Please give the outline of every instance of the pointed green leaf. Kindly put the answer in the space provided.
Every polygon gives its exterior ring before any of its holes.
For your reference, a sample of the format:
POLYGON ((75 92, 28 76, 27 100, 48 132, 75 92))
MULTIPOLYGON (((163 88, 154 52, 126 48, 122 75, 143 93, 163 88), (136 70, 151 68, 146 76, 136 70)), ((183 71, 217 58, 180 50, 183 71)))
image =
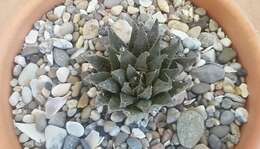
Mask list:
POLYGON ((137 76, 138 75, 136 70, 132 65, 128 65, 126 75, 127 75, 127 79, 130 80, 137 76))
POLYGON ((149 60, 153 59, 159 56, 161 51, 160 44, 160 38, 156 39, 158 40, 154 40, 156 41, 154 42, 152 47, 149 49, 150 55, 149 60))
POLYGON ((197 56, 198 55, 194 52, 190 52, 187 56, 181 57, 176 58, 175 61, 176 61, 180 64, 185 68, 186 68, 193 65, 194 64, 195 64, 197 56))
POLYGON ((131 88, 129 83, 127 82, 125 82, 122 87, 121 89, 121 93, 122 92, 126 94, 131 95, 133 94, 133 92, 131 88))
POLYGON ((151 106, 152 102, 151 100, 140 100, 137 104, 136 106, 141 110, 144 112, 148 112, 151 106))
POLYGON ((177 81, 173 81, 172 86, 172 88, 169 92, 170 95, 173 96, 177 94, 186 89, 187 83, 177 81))
POLYGON ((149 72, 145 74, 146 85, 151 85, 155 79, 156 78, 159 76, 159 71, 157 68, 156 70, 149 72))
POLYGON ((130 63, 133 67, 136 62, 136 58, 131 52, 126 49, 124 49, 124 50, 120 56, 120 63, 121 61, 120 66, 122 69, 126 69, 130 63))
POLYGON ((106 72, 100 72, 96 73, 93 73, 88 75, 83 79, 83 83, 86 84, 86 83, 90 83, 95 85, 103 81, 104 81, 110 77, 110 73, 106 72))
POLYGON ((85 60, 93 65, 96 70, 99 71, 110 71, 110 61, 106 58, 102 56, 94 55, 88 55, 90 56, 85 56, 85 60))
POLYGON ((171 59, 176 57, 177 55, 176 51, 176 47, 172 46, 168 46, 170 47, 167 47, 161 50, 161 54, 166 54, 169 56, 167 57, 171 59))
POLYGON ((114 31, 113 32, 111 28, 109 31, 109 36, 108 34, 109 37, 110 47, 114 49, 118 50, 122 47, 125 46, 124 42, 118 37, 114 31))
POLYGON ((183 67, 182 66, 178 64, 178 67, 177 68, 167 69, 162 69, 160 74, 160 78, 163 80, 167 80, 169 76, 172 80, 176 80, 174 79, 183 71, 183 67))
POLYGON ((119 111, 120 109, 120 98, 117 96, 112 96, 110 99, 108 106, 109 111, 111 112, 115 111, 119 111))
POLYGON ((146 51, 140 55, 139 56, 136 61, 136 64, 135 65, 137 70, 141 71, 146 72, 148 68, 147 63, 147 59, 149 55, 149 52, 146 51))
POLYGON ((111 64, 111 70, 115 70, 120 68, 120 63, 118 57, 117 57, 115 49, 109 48, 108 51, 108 57, 111 64))
POLYGON ((170 79, 166 82, 159 79, 157 79, 153 85, 153 96, 163 92, 166 92, 170 90, 171 88, 172 90, 172 81, 170 79))
POLYGON ((108 105, 110 100, 109 97, 99 94, 98 94, 95 99, 96 100, 95 104, 101 106, 108 105))
POLYGON ((120 93, 120 107, 123 108, 127 107, 128 106, 133 104, 136 100, 136 98, 132 96, 122 93, 120 93))
POLYGON ((155 43, 155 42, 159 37, 159 21, 156 19, 155 23, 153 24, 152 28, 148 33, 148 37, 150 45, 151 44, 155 43))
POLYGON ((126 80, 126 74, 125 70, 121 69, 116 69, 118 70, 115 70, 111 72, 112 78, 118 82, 122 87, 123 85, 126 80))
POLYGON ((98 86, 99 87, 104 90, 112 93, 118 93, 120 90, 119 85, 111 78, 109 79, 108 79, 99 83, 98 86))
POLYGON ((163 93, 157 94, 156 96, 152 97, 151 101, 152 99, 152 104, 154 105, 158 105, 167 106, 170 102, 171 104, 172 99, 169 93, 165 92, 163 93))
POLYGON ((137 36, 138 28, 139 30, 137 23, 136 25, 135 21, 132 21, 132 30, 131 37, 129 42, 128 47, 129 48, 132 53, 134 51, 131 51, 134 47, 135 41, 137 36))
POLYGON ((156 57, 149 62, 148 65, 150 70, 152 71, 158 69, 160 69, 163 62, 167 57, 167 55, 163 54, 165 55, 161 55, 157 57, 156 57))
POLYGON ((138 56, 139 55, 144 51, 149 48, 149 43, 148 39, 147 34, 144 29, 143 26, 140 26, 138 31, 136 35, 136 37, 134 43, 134 47, 130 50, 132 51, 134 55, 138 56))
POLYGON ((142 93, 138 95, 138 98, 145 99, 150 99, 152 95, 152 89, 153 91, 152 86, 147 86, 149 87, 146 87, 142 93))
POLYGON ((141 94, 144 90, 145 89, 144 84, 142 80, 142 76, 141 78, 139 78, 137 86, 133 89, 134 93, 137 95, 141 94))

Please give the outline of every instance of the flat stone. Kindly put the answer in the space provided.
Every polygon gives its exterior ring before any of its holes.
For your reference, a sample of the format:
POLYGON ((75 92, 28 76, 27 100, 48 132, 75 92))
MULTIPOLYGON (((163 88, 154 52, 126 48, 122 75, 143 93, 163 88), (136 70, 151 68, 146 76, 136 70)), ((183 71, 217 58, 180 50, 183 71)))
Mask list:
POLYGON ((107 8, 112 8, 112 7, 120 4, 121 2, 121 0, 104 0, 104 6, 107 8))
POLYGON ((242 107, 240 107, 236 109, 235 112, 235 117, 242 123, 246 123, 248 120, 248 111, 244 108, 242 107))
POLYGON ((70 71, 67 67, 61 67, 56 71, 56 75, 59 81, 63 83, 67 81, 68 77, 69 77, 70 71))
POLYGON ((171 30, 172 28, 178 30, 185 32, 187 32, 189 30, 189 26, 185 23, 175 20, 172 20, 168 22, 168 26, 171 30))
POLYGON ((179 30, 173 29, 171 29, 170 32, 174 35, 178 37, 182 40, 185 40, 183 39, 190 37, 184 32, 179 30))
POLYGON ((39 32, 36 30, 31 30, 27 36, 25 38, 25 43, 32 44, 36 43, 38 36, 39 32))
POLYGON ((66 124, 66 129, 69 134, 77 137, 81 137, 84 133, 84 128, 80 123, 71 121, 68 121, 66 124))
POLYGON ((24 87, 22 90, 22 99, 23 103, 28 104, 32 101, 32 93, 29 87, 24 87))
POLYGON ((222 52, 218 55, 217 59, 219 63, 224 64, 230 61, 236 57, 236 55, 237 55, 235 50, 232 49, 234 48, 224 48, 222 52))
POLYGON ((169 13, 169 6, 167 1, 165 0, 157 0, 158 7, 159 7, 161 11, 168 13, 169 13))
POLYGON ((201 41, 202 47, 206 48, 210 46, 213 46, 216 41, 217 41, 217 37, 211 33, 203 32, 198 36, 198 39, 201 41))
POLYGON ((112 113, 110 118, 111 118, 112 121, 117 123, 118 122, 122 122, 126 117, 126 116, 123 112, 117 111, 119 112, 114 112, 112 113))
POLYGON ((207 92, 211 89, 209 84, 203 83, 198 83, 200 84, 195 84, 191 89, 192 92, 196 94, 203 94, 207 92))
POLYGON ((113 31, 115 32, 120 39, 126 43, 128 43, 130 40, 131 35, 132 31, 132 27, 131 26, 127 21, 123 20, 119 19, 121 20, 116 21, 112 26, 113 31))
POLYGON ((61 18, 64 12, 65 12, 66 6, 62 5, 60 6, 58 6, 54 8, 54 13, 53 11, 54 15, 55 15, 59 18, 61 18))
POLYGON ((67 100, 67 97, 55 97, 57 98, 52 98, 48 99, 45 105, 45 108, 46 116, 49 118, 53 116, 63 107, 67 100))
POLYGON ((222 113, 220 117, 220 120, 223 125, 228 125, 232 123, 234 121, 235 117, 234 113, 230 111, 226 111, 222 112, 222 113))
POLYGON ((113 6, 111 9, 111 13, 116 16, 119 15, 120 15, 121 11, 122 13, 123 7, 124 6, 118 5, 117 6, 113 6))
POLYGON ((221 138, 225 136, 229 133, 230 130, 228 126, 222 125, 218 126, 216 126, 210 129, 210 133, 213 134, 218 137, 221 138))
POLYGON ((58 97, 58 96, 62 96, 66 95, 69 91, 71 86, 71 83, 65 83, 63 84, 58 84, 57 86, 53 87, 51 92, 53 96, 58 97))
POLYGON ((207 64, 203 66, 192 70, 191 73, 193 77, 197 78, 201 81, 205 83, 212 84, 210 83, 214 83, 220 80, 223 80, 225 75, 225 73, 224 69, 221 65, 217 64, 207 64))
POLYGON ((60 26, 59 27, 57 33, 57 35, 61 37, 67 34, 71 34, 74 30, 74 26, 72 22, 66 22, 64 23, 60 26))
POLYGON ((48 122, 49 125, 53 125, 58 127, 62 127, 61 128, 65 126, 66 117, 66 113, 64 112, 58 112, 52 116, 51 117, 49 121, 48 122))
POLYGON ((222 142, 221 141, 218 137, 214 135, 210 135, 208 139, 209 147, 215 149, 221 149, 222 147, 222 142))
POLYGON ((201 43, 198 39, 194 38, 185 38, 182 42, 184 47, 187 48, 192 49, 190 50, 195 50, 200 48, 201 44, 201 43))
POLYGON ((191 37, 196 38, 198 38, 199 34, 200 36, 201 30, 202 30, 200 26, 196 26, 192 28, 186 33, 191 37))
POLYGON ((182 113, 177 122, 177 134, 181 145, 188 148, 192 148, 193 147, 198 143, 204 132, 204 122, 203 118, 198 112, 194 111, 186 111, 182 113))
POLYGON ((20 75, 18 79, 19 85, 24 86, 29 84, 31 80, 36 78, 37 76, 37 72, 39 68, 36 64, 32 63, 29 63, 23 70, 20 75))
POLYGON ((15 106, 19 103, 18 102, 22 100, 20 93, 15 91, 16 92, 13 92, 9 98, 9 103, 11 106, 15 106))
POLYGON ((53 46, 60 49, 68 49, 73 48, 73 47, 72 43, 67 40, 58 38, 53 38, 53 46))
POLYGON ((168 124, 176 122, 180 115, 180 113, 178 109, 174 108, 170 108, 169 110, 168 108, 167 115, 167 120, 166 121, 168 124))
POLYGON ((41 143, 45 142, 45 138, 44 133, 42 133, 38 131, 37 130, 35 126, 35 124, 30 124, 18 123, 13 124, 22 132, 35 141, 39 143, 41 143))
POLYGON ((236 95, 232 93, 226 93, 225 96, 226 97, 230 98, 232 101, 241 103, 245 103, 247 101, 245 99, 240 96, 236 95))
POLYGON ((70 60, 68 53, 66 51, 59 49, 54 49, 54 53, 53 54, 55 63, 60 66, 63 67, 68 65, 69 63, 69 58, 70 60))
POLYGON ((115 140, 115 144, 118 145, 122 144, 123 143, 127 140, 128 136, 129 135, 123 132, 121 132, 116 136, 115 140))
POLYGON ((138 128, 133 128, 132 131, 132 136, 140 139, 145 138, 145 135, 143 131, 138 128))
POLYGON ((85 139, 86 143, 90 146, 91 149, 95 149, 100 143, 101 138, 99 134, 100 133, 94 130, 92 130, 85 139))
POLYGON ((152 5, 153 1, 154 0, 139 0, 139 4, 144 7, 148 7, 152 5))
POLYGON ((22 66, 23 67, 27 66, 26 65, 26 62, 25 57, 21 56, 22 55, 17 55, 16 57, 15 55, 14 62, 22 66))
POLYGON ((67 133, 65 129, 50 125, 45 129, 46 144, 45 145, 46 149, 61 149, 63 145, 65 137, 67 136, 67 133))
POLYGON ((68 135, 65 139, 63 147, 63 149, 75 149, 80 143, 80 139, 77 137, 70 135, 68 135))
POLYGON ((87 39, 91 39, 97 37, 99 29, 99 25, 98 20, 94 19, 92 19, 88 21, 84 24, 83 29, 83 34, 86 40, 87 39))
POLYGON ((127 143, 130 149, 142 149, 142 144, 138 139, 134 138, 128 138, 127 141, 127 143))
POLYGON ((98 5, 98 0, 91 0, 88 4, 87 12, 90 13, 96 10, 96 8, 98 5))
POLYGON ((132 6, 128 6, 127 8, 127 12, 130 14, 137 14, 139 11, 140 10, 136 7, 132 6))
POLYGON ((202 56, 202 59, 206 60, 208 62, 215 63, 216 59, 216 53, 214 49, 210 48, 210 49, 202 53, 204 54, 200 55, 202 56))
POLYGON ((35 123, 36 125, 36 129, 41 132, 45 132, 44 131, 47 126, 47 121, 45 113, 43 111, 41 112, 37 112, 37 114, 34 114, 35 123))

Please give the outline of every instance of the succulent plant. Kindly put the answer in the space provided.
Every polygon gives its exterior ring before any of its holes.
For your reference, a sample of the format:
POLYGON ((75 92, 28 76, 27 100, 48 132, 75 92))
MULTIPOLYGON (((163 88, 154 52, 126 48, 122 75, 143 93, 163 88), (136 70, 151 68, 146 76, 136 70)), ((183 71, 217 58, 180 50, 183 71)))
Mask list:
POLYGON ((182 54, 178 54, 179 48, 183 48, 180 40, 165 48, 161 48, 160 43, 161 38, 159 35, 159 24, 157 20, 150 30, 146 32, 143 25, 132 23, 132 33, 129 44, 125 44, 111 29, 109 32, 109 37, 110 45, 108 49, 108 57, 103 56, 84 54, 80 55, 77 61, 81 62, 85 60, 93 65, 96 71, 95 73, 90 74, 83 78, 83 83, 90 83, 95 86, 100 90, 100 94, 96 98, 97 104, 108 105, 109 112, 118 111, 122 111, 129 115, 135 115, 139 113, 149 113, 154 108, 164 106, 172 105, 174 95, 185 89, 185 82, 179 81, 176 78, 184 69, 194 64, 196 57, 194 54, 188 54, 189 56, 182 54))

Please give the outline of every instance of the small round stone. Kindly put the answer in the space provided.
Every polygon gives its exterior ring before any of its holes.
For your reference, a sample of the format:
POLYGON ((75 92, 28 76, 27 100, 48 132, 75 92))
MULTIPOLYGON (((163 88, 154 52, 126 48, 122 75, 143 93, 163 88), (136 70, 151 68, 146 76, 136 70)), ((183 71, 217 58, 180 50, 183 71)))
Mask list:
POLYGON ((248 112, 245 108, 241 107, 237 108, 235 111, 235 115, 238 120, 242 123, 244 123, 248 121, 248 112))
POLYGON ((209 146, 212 148, 217 149, 221 149, 222 147, 222 143, 220 139, 216 136, 214 135, 210 135, 208 139, 209 146))
POLYGON ((127 143, 130 149, 142 149, 142 144, 138 139, 134 138, 128 138, 127 141, 127 143))
POLYGON ((143 131, 138 128, 133 128, 132 131, 132 136, 140 139, 145 138, 145 135, 143 131))
POLYGON ((228 125, 232 123, 234 121, 235 117, 233 112, 229 111, 225 111, 221 113, 220 120, 223 125, 228 125))
POLYGON ((67 81, 68 77, 69 77, 70 71, 68 68, 64 67, 61 67, 56 71, 56 75, 59 81, 63 83, 67 81))
POLYGON ((114 112, 110 115, 112 116, 110 117, 112 121, 117 123, 118 122, 122 122, 126 117, 126 115, 122 112, 114 112))
POLYGON ((72 135, 77 137, 81 137, 84 133, 84 128, 80 123, 71 121, 68 121, 66 124, 66 128, 68 133, 72 135))
POLYGON ((90 118, 95 121, 99 120, 101 116, 99 112, 98 114, 98 111, 94 110, 92 112, 91 110, 90 118))
POLYGON ((91 98, 92 98, 96 97, 97 93, 97 89, 94 87, 92 87, 92 89, 91 87, 87 93, 87 95, 91 98))

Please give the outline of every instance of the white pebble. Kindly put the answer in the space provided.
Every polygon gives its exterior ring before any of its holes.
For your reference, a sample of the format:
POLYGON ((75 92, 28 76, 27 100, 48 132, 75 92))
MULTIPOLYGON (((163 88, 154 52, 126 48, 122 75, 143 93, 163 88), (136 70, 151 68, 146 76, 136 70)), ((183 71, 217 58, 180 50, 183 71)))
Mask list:
POLYGON ((15 60, 14 58, 15 63, 16 63, 24 67, 26 66, 26 61, 24 57, 20 55, 15 56, 15 60))
POLYGON ((22 90, 22 99, 23 103, 28 104, 32 101, 32 93, 30 88, 28 87, 24 87, 22 90))
POLYGON ((29 44, 33 44, 37 41, 38 35, 38 31, 34 30, 31 30, 27 36, 25 38, 25 42, 29 44))
POLYGON ((69 89, 70 91, 71 83, 63 83, 65 84, 60 84, 54 87, 53 87, 51 92, 53 96, 57 97, 58 96, 63 96, 68 93, 69 89))
POLYGON ((62 5, 60 6, 59 6, 54 9, 54 13, 57 17, 61 18, 63 14, 65 11, 66 6, 62 5))
POLYGON ((87 95, 91 98, 92 98, 96 97, 97 93, 97 89, 94 87, 92 87, 92 89, 91 87, 87 93, 87 95))
POLYGON ((224 47, 230 47, 232 43, 232 41, 228 38, 224 38, 220 40, 220 41, 224 47))
POLYGON ((67 81, 68 77, 69 77, 70 71, 67 67, 63 67, 59 68, 56 72, 56 75, 59 81, 63 83, 67 81))
POLYGON ((248 111, 245 109, 241 107, 240 107, 236 109, 235 114, 236 118, 241 122, 243 123, 247 122, 248 118, 248 111))
POLYGON ((13 92, 11 96, 9 98, 9 102, 11 106, 16 106, 19 101, 21 101, 21 97, 19 93, 20 92, 13 92))
POLYGON ((142 132, 144 131, 142 131, 138 128, 133 128, 132 131, 132 136, 137 138, 141 139, 145 138, 145 134, 142 132))
POLYGON ((66 124, 66 128, 68 133, 72 135, 77 137, 81 137, 84 133, 84 128, 80 123, 71 121, 68 121, 66 124))

